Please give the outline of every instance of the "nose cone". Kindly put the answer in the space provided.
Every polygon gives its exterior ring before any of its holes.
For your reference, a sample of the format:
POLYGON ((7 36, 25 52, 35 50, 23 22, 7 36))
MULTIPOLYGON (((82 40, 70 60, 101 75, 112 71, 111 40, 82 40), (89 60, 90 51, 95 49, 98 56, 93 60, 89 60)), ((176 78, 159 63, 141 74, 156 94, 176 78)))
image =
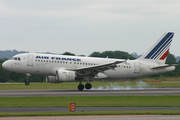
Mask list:
POLYGON ((9 65, 7 61, 5 61, 2 65, 3 68, 7 70, 8 70, 8 67, 9 65))

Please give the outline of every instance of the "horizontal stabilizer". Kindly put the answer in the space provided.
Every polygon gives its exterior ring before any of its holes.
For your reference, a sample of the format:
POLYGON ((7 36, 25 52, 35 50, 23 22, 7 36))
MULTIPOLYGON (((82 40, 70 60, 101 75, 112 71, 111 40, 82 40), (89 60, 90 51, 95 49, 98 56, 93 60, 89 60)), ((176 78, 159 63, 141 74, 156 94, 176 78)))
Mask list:
POLYGON ((151 69, 162 68, 173 66, 179 65, 177 64, 165 64, 163 65, 155 66, 151 67, 151 69))

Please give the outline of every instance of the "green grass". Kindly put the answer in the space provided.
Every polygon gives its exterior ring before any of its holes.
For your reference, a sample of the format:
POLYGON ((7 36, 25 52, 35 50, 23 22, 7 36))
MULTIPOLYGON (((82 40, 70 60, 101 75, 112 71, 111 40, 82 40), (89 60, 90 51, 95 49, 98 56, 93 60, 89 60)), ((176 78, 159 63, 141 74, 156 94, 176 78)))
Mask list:
POLYGON ((65 116, 70 115, 68 116, 81 115, 180 115, 180 110, 151 110, 147 111, 101 111, 85 112, 44 112, 28 113, 0 113, 0 117, 11 116, 65 116))
POLYGON ((0 107, 68 107, 69 103, 73 102, 77 104, 75 105, 78 107, 82 106, 93 107, 99 106, 101 107, 106 106, 110 106, 133 107, 168 107, 166 106, 175 107, 179 107, 180 105, 180 96, 62 96, 58 97, 0 97, 0 107))
MULTIPOLYGON (((31 83, 29 84, 31 85, 27 86, 23 83, 1 83, 0 86, 0 90, 33 90, 54 89, 77 89, 77 87, 79 83, 77 82, 66 82, 64 83, 55 84, 53 83, 31 83)), ((94 89, 95 88, 102 87, 106 88, 106 86, 112 87, 110 86, 114 85, 112 86, 129 87, 139 87, 140 84, 140 87, 180 87, 180 82, 169 82, 153 83, 136 83, 135 81, 131 82, 107 82, 93 81, 95 82, 91 82, 91 83, 94 89)), ((85 84, 85 82, 82 83, 85 84)))

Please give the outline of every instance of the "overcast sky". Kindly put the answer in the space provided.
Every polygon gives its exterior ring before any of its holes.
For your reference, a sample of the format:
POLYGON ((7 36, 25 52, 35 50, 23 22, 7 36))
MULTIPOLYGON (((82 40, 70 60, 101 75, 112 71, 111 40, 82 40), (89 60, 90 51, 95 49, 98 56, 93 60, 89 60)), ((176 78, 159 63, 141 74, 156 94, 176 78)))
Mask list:
POLYGON ((95 51, 101 52, 109 50, 113 51, 117 50, 124 51, 131 53, 135 52, 139 54, 144 54, 164 32, 176 32, 171 47, 170 52, 176 56, 180 56, 180 0, 0 0, 0 50, 14 50, 12 49, 34 52, 44 52, 63 53, 67 51, 74 53, 77 55, 89 55, 95 51))

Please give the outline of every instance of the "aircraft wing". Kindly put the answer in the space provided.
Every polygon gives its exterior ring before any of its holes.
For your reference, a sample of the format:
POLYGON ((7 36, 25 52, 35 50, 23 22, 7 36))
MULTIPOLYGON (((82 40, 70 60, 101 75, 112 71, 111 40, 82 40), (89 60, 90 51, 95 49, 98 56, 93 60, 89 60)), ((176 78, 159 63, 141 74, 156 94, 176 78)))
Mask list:
POLYGON ((103 72, 107 70, 116 68, 117 67, 117 63, 118 64, 126 61, 113 61, 115 62, 111 62, 98 65, 92 66, 82 67, 74 69, 66 69, 69 70, 76 71, 78 75, 87 75, 92 77, 96 76, 99 72, 103 72))

